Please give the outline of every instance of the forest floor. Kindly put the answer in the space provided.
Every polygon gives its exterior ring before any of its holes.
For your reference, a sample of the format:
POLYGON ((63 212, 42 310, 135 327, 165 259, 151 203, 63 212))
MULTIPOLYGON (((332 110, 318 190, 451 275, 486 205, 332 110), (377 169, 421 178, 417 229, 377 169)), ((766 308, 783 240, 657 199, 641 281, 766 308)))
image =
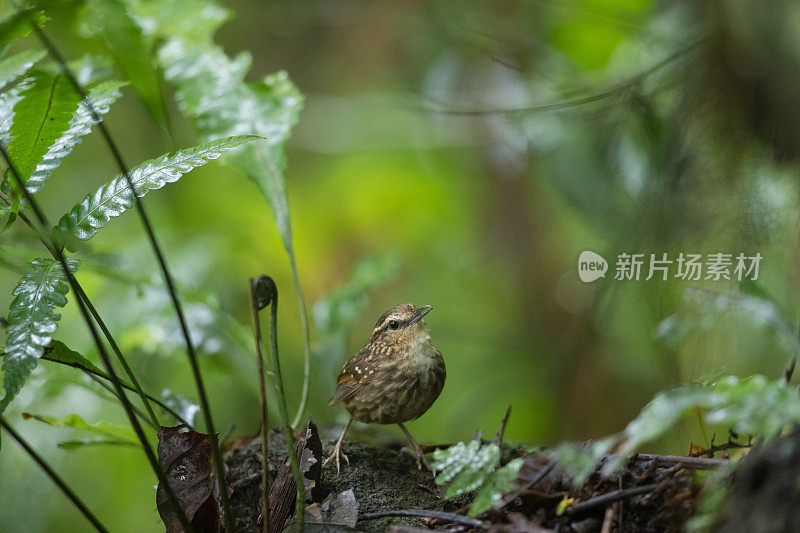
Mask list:
MULTIPOLYGON (((513 487, 491 510, 477 517, 466 517, 473 495, 468 493, 450 500, 443 498, 445 488, 436 484, 428 470, 418 470, 414 459, 396 446, 373 446, 347 440, 345 449, 351 464, 342 464, 340 473, 332 462, 312 473, 309 466, 332 453, 334 441, 320 442, 315 428, 314 434, 308 433, 309 439, 318 441, 317 452, 311 453, 301 437, 296 448, 304 452, 301 467, 305 472, 308 491, 306 522, 308 531, 384 531, 407 532, 424 530, 522 532, 574 531, 587 532, 679 531, 695 510, 704 486, 695 482, 694 469, 712 467, 717 459, 644 455, 636 456, 618 473, 603 478, 596 471, 580 488, 573 488, 570 478, 556 468, 541 454, 527 452, 529 447, 512 443, 503 443, 501 465, 517 457, 525 459, 513 487), (396 516, 408 511, 419 516, 396 516)), ((228 476, 237 532, 261 532, 260 475, 260 438, 239 439, 227 452, 228 476)), ((269 439, 271 502, 271 531, 279 531, 292 523, 283 519, 294 510, 295 485, 286 463, 284 438, 278 431, 271 431, 269 439)))

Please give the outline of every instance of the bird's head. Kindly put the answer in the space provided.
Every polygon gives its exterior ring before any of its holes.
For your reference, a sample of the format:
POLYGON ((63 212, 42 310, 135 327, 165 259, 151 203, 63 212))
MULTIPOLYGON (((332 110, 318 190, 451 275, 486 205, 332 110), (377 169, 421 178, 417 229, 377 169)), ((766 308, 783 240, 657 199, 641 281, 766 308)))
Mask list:
POLYGON ((406 303, 391 308, 384 313, 378 320, 370 338, 370 343, 378 343, 390 347, 398 348, 404 345, 413 346, 420 342, 429 341, 430 337, 425 323, 423 319, 434 307, 428 305, 418 308, 412 304, 406 303))

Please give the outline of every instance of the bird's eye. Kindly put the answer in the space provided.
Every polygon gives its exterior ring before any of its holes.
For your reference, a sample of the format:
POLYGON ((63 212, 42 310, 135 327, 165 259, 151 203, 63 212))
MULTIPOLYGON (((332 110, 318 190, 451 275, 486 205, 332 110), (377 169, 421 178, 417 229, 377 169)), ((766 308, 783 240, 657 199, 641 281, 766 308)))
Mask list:
POLYGON ((394 320, 390 320, 388 324, 390 329, 395 330, 399 329, 400 325, 400 322, 397 320, 392 319, 394 320))

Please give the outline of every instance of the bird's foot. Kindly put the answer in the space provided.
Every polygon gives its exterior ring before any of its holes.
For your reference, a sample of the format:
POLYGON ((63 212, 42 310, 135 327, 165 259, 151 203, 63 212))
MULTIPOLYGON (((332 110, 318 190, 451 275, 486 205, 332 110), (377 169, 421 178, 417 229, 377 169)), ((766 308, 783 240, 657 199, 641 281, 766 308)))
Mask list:
POLYGON ((433 474, 436 473, 420 448, 411 449, 407 447, 402 447, 401 452, 407 453, 413 457, 416 461, 417 466, 418 470, 421 470, 424 464, 425 468, 433 474))
POLYGON ((335 462, 337 470, 337 476, 340 472, 340 457, 344 459, 348 466, 350 465, 349 460, 347 456, 343 451, 342 441, 338 441, 335 447, 333 454, 326 459, 323 464, 323 467, 330 461, 335 459, 335 462))

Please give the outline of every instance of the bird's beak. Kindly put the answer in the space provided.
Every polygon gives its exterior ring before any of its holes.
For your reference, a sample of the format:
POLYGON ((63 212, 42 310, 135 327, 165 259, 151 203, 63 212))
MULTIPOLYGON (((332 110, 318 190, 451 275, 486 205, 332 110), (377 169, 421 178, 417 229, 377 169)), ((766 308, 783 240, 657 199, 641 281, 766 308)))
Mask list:
POLYGON ((420 320, 431 311, 433 310, 433 306, 427 305, 418 309, 408 322, 407 325, 412 325, 420 320))

